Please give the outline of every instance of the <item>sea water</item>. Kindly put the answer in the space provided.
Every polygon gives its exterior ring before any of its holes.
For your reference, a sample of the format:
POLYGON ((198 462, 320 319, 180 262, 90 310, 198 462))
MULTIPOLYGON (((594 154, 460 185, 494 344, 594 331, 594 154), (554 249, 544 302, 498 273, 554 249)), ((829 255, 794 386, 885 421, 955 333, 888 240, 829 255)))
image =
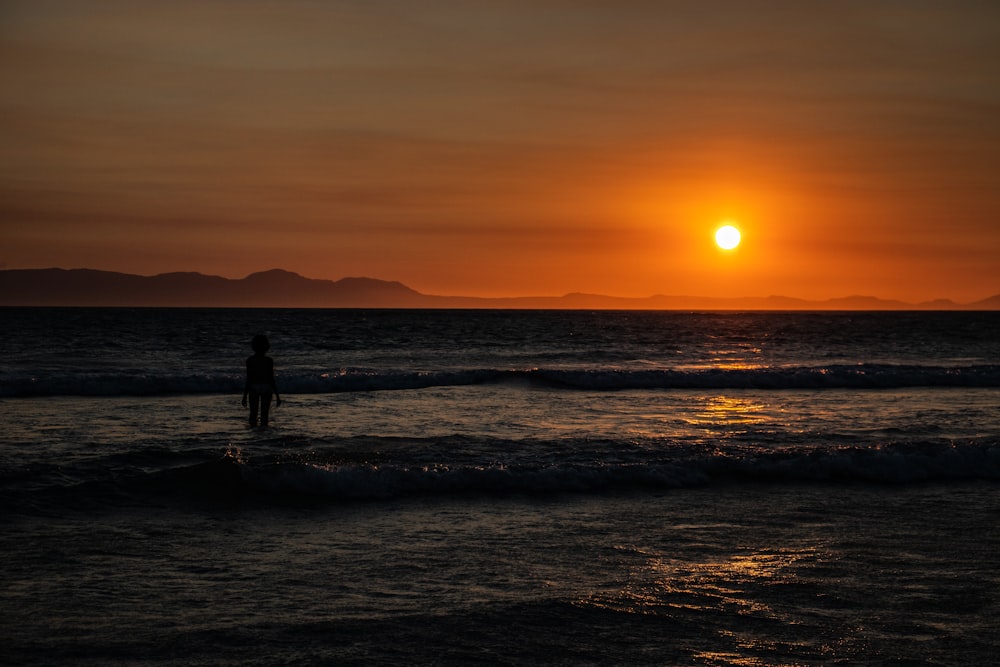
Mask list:
POLYGON ((265 665, 288 664, 989 665, 1000 650, 1000 313, 755 313, 133 309, 2 309, 3 356, 0 360, 0 659, 4 664, 265 665), (267 430, 250 429, 240 401, 251 336, 269 335, 282 399, 267 430))

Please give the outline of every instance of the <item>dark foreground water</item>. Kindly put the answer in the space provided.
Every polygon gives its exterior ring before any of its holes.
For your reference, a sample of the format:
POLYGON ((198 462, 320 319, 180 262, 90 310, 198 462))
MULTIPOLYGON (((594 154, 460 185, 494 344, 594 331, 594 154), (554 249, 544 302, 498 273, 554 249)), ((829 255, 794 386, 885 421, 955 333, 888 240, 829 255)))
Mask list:
POLYGON ((990 313, 699 314, 570 312, 7 309, 1 314, 6 353, 0 367, 0 568, 0 660, 5 664, 302 664, 989 665, 1000 649, 1000 316, 990 313), (268 332, 286 404, 275 410, 270 430, 250 430, 239 401, 249 337, 268 332))

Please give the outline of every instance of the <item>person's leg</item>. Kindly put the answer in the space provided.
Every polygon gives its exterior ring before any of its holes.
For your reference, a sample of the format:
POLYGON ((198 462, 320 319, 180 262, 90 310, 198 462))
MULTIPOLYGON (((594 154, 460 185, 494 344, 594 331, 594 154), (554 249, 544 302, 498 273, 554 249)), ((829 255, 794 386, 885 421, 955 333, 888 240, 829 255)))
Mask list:
POLYGON ((269 416, 269 412, 272 396, 271 392, 267 392, 260 395, 260 404, 261 426, 264 427, 268 426, 269 416))
POLYGON ((255 427, 258 422, 258 410, 261 399, 261 395, 251 390, 249 393, 249 405, 250 409, 249 420, 250 427, 255 427))

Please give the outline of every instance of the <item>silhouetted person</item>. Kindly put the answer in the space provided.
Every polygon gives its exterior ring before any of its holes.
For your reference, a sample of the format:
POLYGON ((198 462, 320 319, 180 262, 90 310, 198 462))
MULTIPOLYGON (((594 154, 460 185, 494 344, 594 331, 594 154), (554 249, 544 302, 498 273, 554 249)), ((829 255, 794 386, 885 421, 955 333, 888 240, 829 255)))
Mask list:
POLYGON ((276 405, 280 407, 281 401, 277 388, 274 373, 273 360, 265 354, 271 347, 266 335, 258 334, 252 339, 251 346, 255 353, 246 359, 246 381, 242 401, 242 406, 247 407, 248 396, 250 409, 249 422, 251 427, 255 427, 259 424, 262 428, 268 426, 269 413, 272 396, 276 399, 276 405))

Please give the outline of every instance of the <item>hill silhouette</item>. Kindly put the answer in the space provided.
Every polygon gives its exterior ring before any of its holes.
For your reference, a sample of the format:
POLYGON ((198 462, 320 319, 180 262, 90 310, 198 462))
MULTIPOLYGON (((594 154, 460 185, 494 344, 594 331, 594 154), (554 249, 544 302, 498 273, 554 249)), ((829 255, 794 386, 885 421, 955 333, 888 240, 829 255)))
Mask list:
POLYGON ((307 279, 295 273, 277 269, 256 273, 237 280, 195 273, 170 273, 147 276, 83 269, 0 270, 0 305, 37 306, 120 306, 187 307, 419 307, 423 296, 399 283, 365 278, 347 278, 337 281, 307 279))
POLYGON ((658 295, 642 298, 615 297, 596 294, 572 293, 560 296, 493 298, 425 295, 398 282, 351 276, 335 281, 309 278, 281 269, 253 273, 242 279, 232 279, 192 272, 177 272, 146 276, 88 269, 17 269, 0 271, 0 306, 217 307, 390 308, 614 309, 721 310, 1000 310, 1000 294, 970 304, 960 304, 943 299, 914 304, 868 296, 852 296, 822 301, 812 301, 782 296, 727 298, 658 295))

